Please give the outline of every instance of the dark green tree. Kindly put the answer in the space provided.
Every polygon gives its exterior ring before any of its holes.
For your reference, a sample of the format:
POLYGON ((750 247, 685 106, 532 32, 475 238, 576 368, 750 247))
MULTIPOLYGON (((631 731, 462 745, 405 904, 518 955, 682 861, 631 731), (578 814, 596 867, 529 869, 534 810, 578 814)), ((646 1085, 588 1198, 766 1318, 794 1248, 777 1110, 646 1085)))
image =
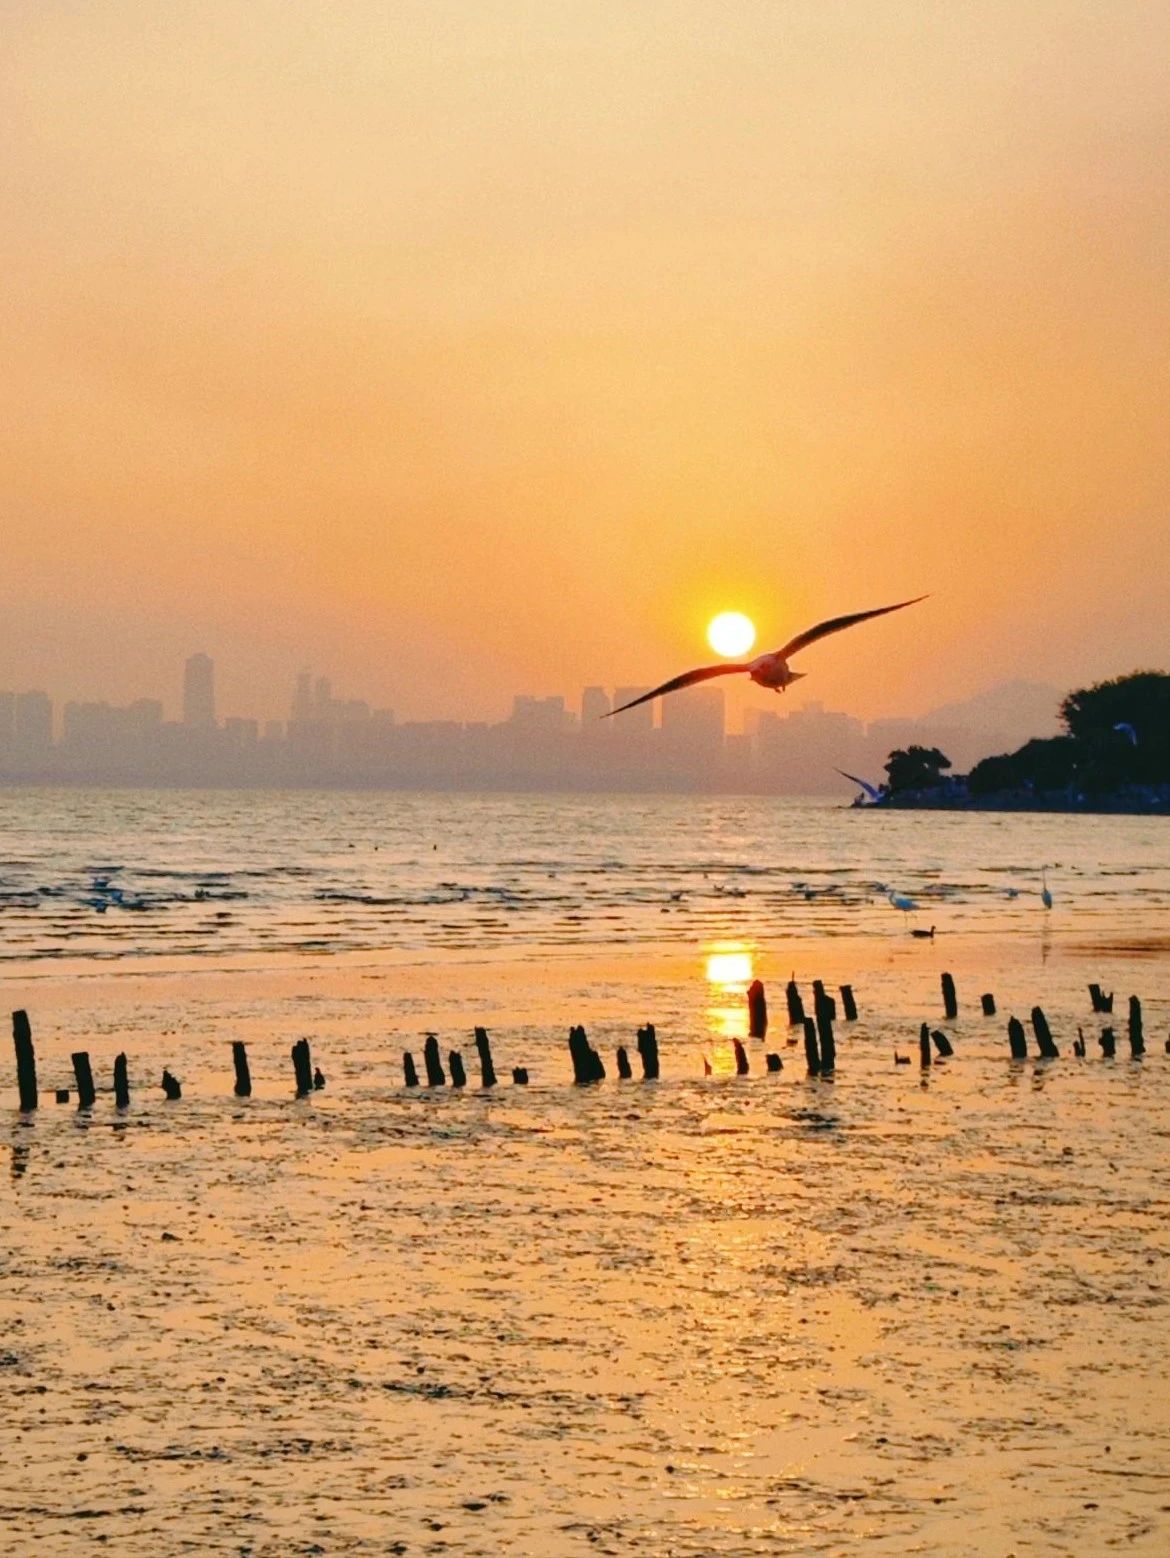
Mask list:
POLYGON ((951 761, 936 747, 928 748, 912 744, 907 750, 899 749, 891 752, 885 766, 890 794, 896 794, 938 788, 943 776, 943 770, 951 767, 951 761))

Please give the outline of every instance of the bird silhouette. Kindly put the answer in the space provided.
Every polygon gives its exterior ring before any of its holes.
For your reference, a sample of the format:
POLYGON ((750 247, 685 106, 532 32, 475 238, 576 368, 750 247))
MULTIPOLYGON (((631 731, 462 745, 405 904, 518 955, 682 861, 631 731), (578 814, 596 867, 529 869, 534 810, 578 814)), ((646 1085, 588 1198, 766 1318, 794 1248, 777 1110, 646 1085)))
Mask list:
POLYGON ((912 929, 910 933, 913 937, 921 939, 933 939, 935 934, 935 927, 933 924, 929 930, 917 928, 912 929))
POLYGON ((1047 885, 1046 876, 1047 867, 1045 865, 1042 869, 1042 884, 1041 897, 1043 905, 1046 910, 1051 910, 1054 901, 1053 896, 1047 885))
POLYGON ((860 787, 869 801, 874 802, 879 801, 882 797, 883 792, 881 788, 873 785, 862 778, 847 773, 838 768, 834 770, 853 783, 860 787))
POLYGON ((892 906, 906 914, 917 910, 918 905, 915 900, 907 896, 892 891, 887 894, 888 900, 892 906))
POLYGON ((675 677, 601 716, 607 718, 655 698, 717 676, 744 672, 760 686, 782 693, 793 682, 807 674, 791 671, 787 662, 790 657, 823 638, 871 618, 898 610, 927 598, 923 596, 884 607, 829 619, 799 634, 779 649, 759 656, 747 663, 725 663, 697 668, 675 677))

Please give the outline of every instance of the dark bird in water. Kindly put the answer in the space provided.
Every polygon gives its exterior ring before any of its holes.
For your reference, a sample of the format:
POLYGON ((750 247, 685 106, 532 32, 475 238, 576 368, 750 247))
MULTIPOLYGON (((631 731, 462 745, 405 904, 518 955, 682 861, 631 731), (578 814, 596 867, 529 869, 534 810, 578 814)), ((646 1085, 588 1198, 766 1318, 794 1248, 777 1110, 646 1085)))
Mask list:
POLYGON ((807 674, 791 671, 787 659, 821 639, 859 623, 903 608, 927 598, 923 596, 889 606, 829 619, 798 635, 779 649, 765 654, 745 663, 725 663, 697 668, 674 678, 611 711, 602 717, 608 717, 652 699, 714 677, 736 673, 745 673, 760 686, 782 693, 793 682, 807 674))
POLYGON ((935 927, 933 924, 928 930, 917 928, 912 929, 910 933, 913 937, 920 939, 933 939, 935 934, 935 927))

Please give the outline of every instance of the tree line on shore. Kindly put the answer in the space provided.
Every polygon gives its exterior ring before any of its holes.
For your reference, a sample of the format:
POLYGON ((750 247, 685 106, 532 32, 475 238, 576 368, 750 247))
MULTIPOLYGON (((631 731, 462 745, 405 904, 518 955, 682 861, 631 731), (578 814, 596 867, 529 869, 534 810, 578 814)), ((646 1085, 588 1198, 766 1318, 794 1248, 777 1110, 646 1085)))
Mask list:
POLYGON ((994 804, 1051 802, 1075 806, 1112 805, 1157 809, 1170 806, 1170 673, 1142 671, 1070 692, 1060 704, 1061 735, 1030 740, 1014 752, 984 758, 966 775, 949 775, 950 761, 939 748, 915 746, 891 752, 885 766, 887 777, 881 804, 994 804))

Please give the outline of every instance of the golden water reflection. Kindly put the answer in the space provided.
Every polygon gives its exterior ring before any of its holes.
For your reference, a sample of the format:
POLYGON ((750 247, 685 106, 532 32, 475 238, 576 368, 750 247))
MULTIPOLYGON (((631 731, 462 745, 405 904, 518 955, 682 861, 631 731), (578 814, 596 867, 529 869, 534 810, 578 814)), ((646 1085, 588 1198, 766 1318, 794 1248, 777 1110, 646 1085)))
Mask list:
POLYGON ((719 1043, 710 1058, 714 1072, 735 1071, 734 1054, 729 1040, 734 1038, 745 1039, 748 1033, 747 988, 755 977, 756 947, 745 942, 725 941, 709 945, 704 951, 704 974, 709 987, 709 1002, 705 1013, 709 1032, 719 1043))

